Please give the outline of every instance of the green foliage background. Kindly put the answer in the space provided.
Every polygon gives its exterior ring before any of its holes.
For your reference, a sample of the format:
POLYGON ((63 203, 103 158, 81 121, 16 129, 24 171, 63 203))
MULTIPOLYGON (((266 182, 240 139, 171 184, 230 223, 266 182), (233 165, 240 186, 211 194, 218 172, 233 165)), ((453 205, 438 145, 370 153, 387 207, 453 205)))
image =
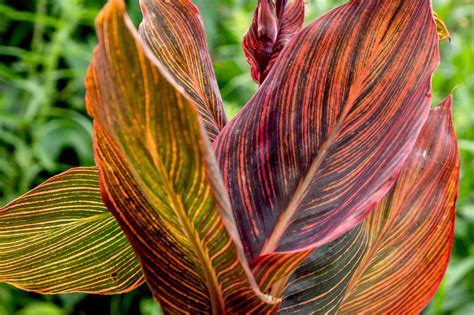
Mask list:
MULTIPOLYGON (((92 151, 92 125, 84 109, 84 90, 83 81, 95 42, 94 19, 105 0, 0 0, 0 205, 3 205, 51 176, 74 166, 94 165, 92 151)), ((446 277, 432 302, 425 311, 426 314, 474 314, 474 63, 474 39, 473 20, 474 4, 469 0, 434 0, 434 8, 446 23, 452 35, 452 42, 441 42, 441 65, 434 77, 433 86, 435 103, 454 90, 454 114, 462 158, 462 170, 453 253, 446 277)), ((229 116, 235 114, 246 102, 256 90, 240 46, 241 39, 249 24, 256 0, 195 0, 203 15, 216 72, 229 116)), ((110 297, 88 296, 81 294, 54 296, 44 296, 20 291, 6 285, 0 285, 0 315, 121 314, 160 314, 146 287, 128 294, 110 297)), ((307 3, 308 22, 343 1, 336 0, 312 0, 307 3)), ((138 23, 140 19, 138 0, 130 0, 129 11, 133 20, 138 23)))

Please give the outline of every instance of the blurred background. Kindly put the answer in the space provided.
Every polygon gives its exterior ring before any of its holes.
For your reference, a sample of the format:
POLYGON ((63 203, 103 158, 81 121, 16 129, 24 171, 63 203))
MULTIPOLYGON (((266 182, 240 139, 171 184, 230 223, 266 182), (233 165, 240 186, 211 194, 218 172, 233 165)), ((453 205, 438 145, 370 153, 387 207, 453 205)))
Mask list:
MULTIPOLYGON (((84 77, 95 43, 94 18, 106 0, 0 0, 0 207, 51 176, 74 166, 88 166, 94 164, 92 152, 92 124, 84 109, 84 77)), ((451 261, 445 278, 425 314, 474 314, 474 28, 473 23, 474 3, 470 0, 433 0, 434 8, 447 25, 452 35, 452 42, 441 42, 441 64, 433 79, 434 104, 454 90, 454 115, 462 159, 462 167, 454 244, 451 261)), ((252 81, 241 47, 241 40, 249 25, 256 0, 194 0, 203 16, 217 76, 229 117, 233 116, 253 94, 257 86, 252 81)), ((127 314, 161 314, 146 286, 127 294, 108 297, 81 294, 46 296, 24 292, 0 283, 0 315, 127 314)), ((336 0, 307 0, 307 22, 345 1, 336 0)), ((137 0, 129 0, 129 13, 137 26, 141 16, 137 0)))

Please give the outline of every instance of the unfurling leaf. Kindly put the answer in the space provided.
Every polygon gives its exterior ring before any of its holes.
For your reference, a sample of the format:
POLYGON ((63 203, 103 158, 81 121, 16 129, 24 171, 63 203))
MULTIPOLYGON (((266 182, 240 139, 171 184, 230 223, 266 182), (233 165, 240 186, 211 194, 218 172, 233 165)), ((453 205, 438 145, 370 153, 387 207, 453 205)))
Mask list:
POLYGON ((215 150, 229 195, 247 257, 251 262, 262 290, 268 292, 284 269, 295 267, 287 262, 287 253, 297 255, 331 242, 360 223, 389 189, 412 148, 428 115, 431 98, 431 76, 439 61, 438 38, 429 0, 413 1, 373 1, 354 1, 334 9, 299 32, 283 51, 266 80, 256 94, 236 117, 226 125, 214 143, 215 150))
POLYGON ((56 176, 6 206, 0 210, 0 282, 5 282, 25 290, 46 294, 81 292, 101 294, 113 294, 127 292, 142 284, 144 280, 139 263, 127 239, 115 219, 103 204, 99 190, 97 169, 92 168, 76 168, 56 176))
POLYGON ((260 84, 264 81, 280 53, 293 36, 301 30, 304 20, 304 0, 295 0, 289 5, 287 0, 259 0, 251 25, 243 40, 243 48, 249 64, 251 68, 251 74, 254 80, 260 84))
POLYGON ((242 312, 271 313, 277 306, 277 301, 259 291, 244 255, 227 197, 205 132, 201 125, 192 100, 140 39, 126 15, 124 1, 110 0, 97 19, 98 42, 86 81, 87 92, 86 101, 88 112, 94 119, 95 149, 104 201, 121 225, 140 259, 147 282, 164 311, 171 313, 207 313, 242 312))
POLYGON ((143 16, 143 21, 140 26, 139 32, 141 36, 151 49, 157 58, 166 68, 175 81, 184 88, 185 92, 189 95, 197 109, 207 131, 211 143, 227 122, 211 59, 209 55, 202 20, 196 7, 191 0, 142 0, 141 5, 143 16))
POLYGON ((433 109, 415 145, 395 184, 389 192, 377 205, 368 217, 354 230, 331 243, 318 249, 302 264, 291 278, 284 296, 281 313, 325 313, 358 314, 362 313, 375 314, 417 314, 421 312, 435 292, 443 276, 449 260, 453 234, 459 170, 459 154, 451 114, 451 96, 433 109))

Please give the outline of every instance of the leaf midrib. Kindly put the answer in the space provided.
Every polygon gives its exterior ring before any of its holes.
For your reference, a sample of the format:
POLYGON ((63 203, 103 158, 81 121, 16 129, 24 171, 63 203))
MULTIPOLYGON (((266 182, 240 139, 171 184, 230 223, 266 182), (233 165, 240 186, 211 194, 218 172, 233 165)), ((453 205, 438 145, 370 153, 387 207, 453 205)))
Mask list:
MULTIPOLYGON (((202 268, 207 285, 211 302, 213 314, 225 314, 225 303, 216 273, 208 256, 210 256, 202 245, 202 240, 192 224, 183 204, 182 197, 176 190, 173 184, 174 181, 169 178, 169 173, 162 158, 159 154, 151 154, 152 158, 152 164, 164 179, 164 189, 170 201, 173 210, 176 215, 184 233, 192 245, 192 249, 198 258, 202 268)), ((208 154, 203 147, 202 139, 199 139, 197 145, 199 148, 196 154, 208 154)), ((147 144, 152 148, 151 152, 157 152, 155 143, 152 138, 147 138, 147 144)), ((199 158, 206 169, 206 160, 199 155, 199 158)), ((188 106, 192 106, 189 102, 184 101, 188 106)), ((193 106, 189 109, 194 111, 193 106)))
POLYGON ((196 231, 190 223, 181 199, 179 195, 173 194, 170 197, 172 201, 173 207, 175 210, 184 232, 193 246, 193 249, 201 264, 206 279, 212 306, 213 314, 221 314, 225 313, 225 304, 215 270, 210 262, 208 252, 202 247, 202 241, 196 231))
MULTIPOLYGON (((350 87, 345 107, 343 108, 334 128, 329 135, 324 141, 317 156, 313 161, 304 178, 298 185, 288 205, 281 215, 270 236, 265 242, 259 254, 261 256, 274 252, 283 236, 287 227, 291 224, 291 220, 298 208, 313 180, 322 163, 327 156, 330 148, 332 145, 334 140, 340 131, 358 96, 355 93, 363 88, 360 82, 364 82, 364 79, 359 79, 355 84, 350 87)), ((360 78, 365 78, 370 68, 368 65, 364 65, 360 78)), ((379 41, 371 50, 370 55, 374 55, 381 43, 379 41)), ((371 57, 366 60, 373 60, 371 57)))
POLYGON ((334 139, 340 130, 347 115, 352 107, 350 106, 346 106, 339 119, 335 127, 327 139, 326 139, 321 147, 320 152, 312 163, 304 179, 300 182, 287 207, 280 217, 270 236, 264 244, 260 253, 260 256, 274 252, 286 229, 289 225, 300 203, 304 197, 322 163, 328 154, 329 149, 332 144, 334 139))

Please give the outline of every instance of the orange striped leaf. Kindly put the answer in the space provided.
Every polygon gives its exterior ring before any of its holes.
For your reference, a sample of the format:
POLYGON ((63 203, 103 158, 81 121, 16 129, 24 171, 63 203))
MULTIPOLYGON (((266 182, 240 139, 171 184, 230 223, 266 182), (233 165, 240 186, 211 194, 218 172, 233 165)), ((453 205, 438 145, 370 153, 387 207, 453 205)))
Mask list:
POLYGON ((140 26, 139 32, 141 36, 151 49, 159 61, 167 68, 168 72, 178 84, 182 86, 197 107, 201 118, 207 131, 209 139, 213 141, 219 132, 227 122, 222 101, 208 49, 202 19, 196 6, 189 0, 142 0, 141 5, 143 16, 143 21, 140 26))
POLYGON ((97 19, 98 42, 86 81, 87 93, 86 100, 88 112, 94 118, 95 148, 103 199, 124 230, 141 261, 147 282, 166 313, 192 313, 258 312, 269 313, 276 307, 277 301, 259 291, 244 255, 227 197, 205 132, 191 98, 141 40, 126 15, 124 2, 120 0, 110 0, 97 19))
POLYGON ((329 12, 298 33, 283 50, 266 80, 246 106, 222 131, 214 143, 215 149, 245 249, 264 291, 269 291, 274 282, 280 280, 284 267, 290 272, 295 265, 287 263, 288 253, 293 253, 301 259, 313 249, 327 244, 358 225, 389 189, 412 148, 428 115, 431 96, 431 76, 439 61, 438 38, 430 0, 412 1, 365 0, 352 1, 329 12))
POLYGON ((377 205, 374 211, 354 230, 331 243, 317 250, 303 263, 292 277, 285 292, 281 313, 308 313, 306 312, 353 314, 365 313, 372 314, 416 314, 421 312, 435 292, 444 274, 449 259, 453 236, 455 212, 455 203, 458 191, 459 157, 451 114, 451 98, 449 98, 431 110, 430 115, 414 147, 395 184, 390 191, 377 205))
POLYGON ((0 282, 5 282, 25 290, 46 294, 81 292, 101 294, 113 294, 127 292, 144 283, 140 265, 127 239, 115 219, 103 204, 98 185, 98 174, 96 168, 76 168, 51 178, 33 190, 0 209, 0 282))

